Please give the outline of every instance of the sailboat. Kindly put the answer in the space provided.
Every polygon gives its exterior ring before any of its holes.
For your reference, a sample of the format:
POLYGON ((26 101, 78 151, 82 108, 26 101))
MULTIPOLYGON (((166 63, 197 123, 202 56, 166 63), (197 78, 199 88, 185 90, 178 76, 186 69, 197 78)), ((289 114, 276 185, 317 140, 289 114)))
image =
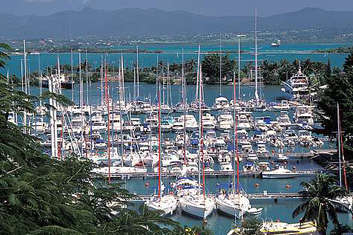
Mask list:
MULTIPOLYGON (((238 141, 237 128, 238 124, 237 123, 238 119, 236 113, 235 107, 233 104, 233 116, 235 121, 235 125, 233 125, 234 131, 234 152, 233 150, 234 155, 233 160, 235 166, 235 158, 236 160, 236 164, 237 168, 234 167, 233 184, 233 188, 232 192, 228 195, 224 193, 220 194, 216 199, 217 209, 226 215, 233 216, 237 218, 242 218, 246 212, 253 214, 257 214, 261 213, 262 209, 251 208, 250 202, 248 198, 244 194, 240 192, 239 187, 239 162, 238 141), (237 184, 236 182, 237 187, 235 189, 235 178, 237 179, 237 184)), ((235 77, 234 75, 233 96, 234 103, 236 103, 236 84, 235 77)))
POLYGON ((213 198, 206 195, 205 188, 205 169, 203 149, 203 136, 202 113, 202 83, 202 73, 201 66, 199 66, 199 70, 200 78, 198 79, 200 83, 199 88, 200 99, 199 100, 199 118, 200 122, 199 127, 199 134, 200 138, 199 153, 199 184, 200 185, 201 176, 200 172, 202 163, 202 173, 203 179, 202 188, 203 194, 200 189, 197 194, 187 195, 179 199, 180 206, 182 211, 194 217, 200 218, 205 220, 209 215, 211 215, 215 207, 215 203, 213 198))
POLYGON ((162 215, 172 215, 176 209, 178 204, 177 199, 171 194, 163 195, 162 189, 161 174, 161 110, 160 83, 158 83, 158 137, 158 159, 159 157, 158 166, 158 194, 145 202, 146 206, 151 210, 157 210, 162 212, 162 215))

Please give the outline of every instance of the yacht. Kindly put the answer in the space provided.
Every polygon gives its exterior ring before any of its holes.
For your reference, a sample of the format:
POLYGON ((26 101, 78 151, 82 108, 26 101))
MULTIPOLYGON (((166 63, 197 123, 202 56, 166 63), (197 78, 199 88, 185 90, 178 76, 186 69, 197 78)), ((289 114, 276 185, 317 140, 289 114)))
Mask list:
POLYGON ((287 112, 282 111, 279 117, 277 117, 278 124, 282 127, 287 127, 291 125, 292 124, 288 115, 287 112))
POLYGON ((229 102, 227 98, 225 97, 219 97, 215 99, 215 104, 213 106, 214 109, 217 110, 224 110, 229 108, 229 102))
POLYGON ((183 212, 197 218, 205 219, 210 215, 211 215, 215 207, 215 203, 213 199, 209 196, 205 196, 201 194, 197 194, 195 195, 188 195, 184 196, 179 199, 180 207, 181 208, 183 212))
POLYGON ((251 128, 251 125, 249 120, 246 115, 240 115, 238 119, 238 129, 243 129, 247 130, 251 128))
POLYGON ((232 115, 228 113, 229 114, 222 114, 218 116, 218 120, 217 129, 220 130, 228 130, 232 129, 233 125, 233 117, 232 115))
POLYGON ((297 73, 293 75, 290 79, 282 83, 284 87, 283 89, 282 87, 282 91, 284 91, 290 95, 292 99, 297 100, 299 100, 308 96, 309 92, 309 80, 307 76, 302 73, 301 68, 299 65, 299 69, 297 73))
POLYGON ((314 125, 314 121, 312 112, 312 108, 309 106, 297 106, 296 109, 294 116, 294 119, 297 124, 306 124, 310 126, 314 125))
POLYGON ((281 43, 281 41, 279 40, 277 40, 271 43, 271 47, 280 47, 281 43))
POLYGON ((162 212, 162 216, 171 215, 172 215, 177 208, 178 203, 177 200, 174 195, 168 194, 167 195, 163 195, 159 197, 157 196, 153 197, 145 202, 146 206, 151 210, 157 210, 162 212))
POLYGON ((267 179, 280 179, 293 178, 299 176, 300 176, 300 174, 292 171, 283 167, 284 166, 280 166, 278 169, 267 171, 263 171, 262 174, 262 178, 267 179))
POLYGON ((263 208, 252 208, 249 200, 246 196, 241 193, 232 193, 230 194, 220 194, 217 198, 216 196, 216 201, 217 209, 226 215, 238 218, 242 218, 244 214, 248 213, 253 214, 260 214, 263 208))

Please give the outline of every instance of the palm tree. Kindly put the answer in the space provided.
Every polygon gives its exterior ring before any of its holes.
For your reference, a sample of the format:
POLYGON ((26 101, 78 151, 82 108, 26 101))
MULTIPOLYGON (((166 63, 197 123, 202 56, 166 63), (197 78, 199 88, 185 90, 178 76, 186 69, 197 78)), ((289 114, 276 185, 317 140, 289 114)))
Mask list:
MULTIPOLYGON (((0 43, 0 69, 3 69, 4 68, 6 64, 6 60, 10 59, 9 54, 8 56, 8 51, 12 50, 11 49, 11 47, 4 43, 0 43)), ((0 72, 0 78, 3 78, 3 76, 0 72)))
POLYGON ((328 223, 330 218, 335 226, 339 225, 337 214, 337 209, 346 211, 350 211, 349 209, 338 203, 335 199, 345 196, 347 192, 343 187, 338 186, 336 178, 333 176, 325 174, 318 174, 314 179, 309 182, 302 182, 301 184, 305 190, 299 192, 305 202, 301 204, 292 212, 293 219, 302 213, 304 214, 300 221, 302 222, 307 221, 315 221, 318 227, 318 231, 322 233, 322 234, 326 234, 328 223))

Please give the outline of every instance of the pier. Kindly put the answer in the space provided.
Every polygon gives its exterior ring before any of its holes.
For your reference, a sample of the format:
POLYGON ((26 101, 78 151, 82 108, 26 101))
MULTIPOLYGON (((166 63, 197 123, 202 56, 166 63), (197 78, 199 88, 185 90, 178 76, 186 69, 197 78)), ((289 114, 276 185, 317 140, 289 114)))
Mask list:
MULTIPOLYGON (((256 193, 248 194, 246 195, 248 199, 253 200, 269 200, 288 199, 299 199, 304 198, 298 193, 269 193, 265 191, 266 192, 260 193, 256 193)), ((135 202, 141 201, 145 201, 150 200, 156 195, 137 195, 133 198, 129 200, 132 201, 137 201, 135 202)), ((216 194, 208 194, 211 195, 209 196, 216 197, 216 194)))
MULTIPOLYGON (((153 178, 157 178, 159 173, 155 172, 144 172, 142 173, 138 172, 134 172, 132 173, 113 173, 111 174, 111 178, 120 179, 143 178, 141 179, 153 178)), ((233 176, 234 172, 232 171, 205 171, 205 176, 209 178, 217 178, 228 177, 233 176)), ((241 171, 239 176, 246 177, 256 177, 260 175, 262 171, 251 171, 247 172, 241 171)), ((161 172, 161 176, 164 178, 176 178, 181 176, 180 172, 161 172)), ((308 176, 317 174, 320 171, 310 170, 302 171, 299 170, 294 172, 301 174, 297 177, 304 176, 308 176)), ((198 172, 196 171, 194 172, 188 172, 188 176, 197 176, 198 172)))

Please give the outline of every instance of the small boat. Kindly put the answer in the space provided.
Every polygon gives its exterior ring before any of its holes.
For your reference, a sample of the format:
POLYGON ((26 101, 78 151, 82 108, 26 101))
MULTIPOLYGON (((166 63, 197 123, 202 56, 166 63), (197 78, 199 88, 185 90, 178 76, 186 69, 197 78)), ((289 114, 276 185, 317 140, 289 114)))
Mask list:
POLYGON ((276 40, 276 41, 271 43, 271 47, 280 47, 281 43, 281 41, 280 40, 276 40))

